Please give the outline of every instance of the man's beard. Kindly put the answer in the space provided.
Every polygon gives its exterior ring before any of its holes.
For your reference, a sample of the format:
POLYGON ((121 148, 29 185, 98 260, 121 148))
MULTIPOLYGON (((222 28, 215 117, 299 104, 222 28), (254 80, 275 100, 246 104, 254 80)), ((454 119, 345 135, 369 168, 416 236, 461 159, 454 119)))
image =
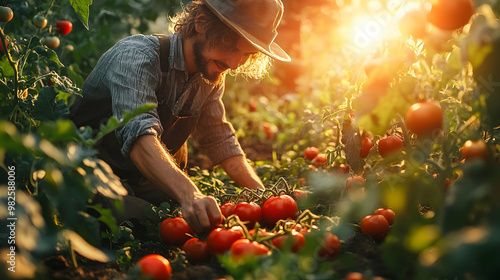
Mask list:
POLYGON ((200 72, 202 77, 207 83, 212 85, 216 85, 220 84, 223 80, 225 76, 226 71, 219 73, 216 72, 210 73, 208 69, 208 65, 210 61, 203 55, 203 51, 209 48, 208 43, 201 40, 196 40, 193 45, 193 48, 195 63, 200 72))

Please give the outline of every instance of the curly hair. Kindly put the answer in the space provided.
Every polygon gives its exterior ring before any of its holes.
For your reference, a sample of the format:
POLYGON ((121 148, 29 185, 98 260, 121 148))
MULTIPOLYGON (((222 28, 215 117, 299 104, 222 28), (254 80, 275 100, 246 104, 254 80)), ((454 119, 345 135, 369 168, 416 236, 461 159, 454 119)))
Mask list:
MULTIPOLYGON (((206 21, 204 22, 206 29, 205 36, 210 47, 221 46, 226 49, 232 49, 237 43, 240 37, 238 34, 225 24, 216 16, 210 11, 208 7, 199 0, 193 0, 186 5, 183 10, 171 18, 170 32, 179 34, 184 38, 189 39, 197 34, 195 27, 195 17, 199 12, 203 12, 206 16, 206 21)), ((231 75, 235 75, 240 74, 246 77, 259 80, 264 78, 268 72, 272 62, 271 58, 261 52, 257 52, 249 57, 245 63, 241 65, 236 69, 227 71, 231 75)))

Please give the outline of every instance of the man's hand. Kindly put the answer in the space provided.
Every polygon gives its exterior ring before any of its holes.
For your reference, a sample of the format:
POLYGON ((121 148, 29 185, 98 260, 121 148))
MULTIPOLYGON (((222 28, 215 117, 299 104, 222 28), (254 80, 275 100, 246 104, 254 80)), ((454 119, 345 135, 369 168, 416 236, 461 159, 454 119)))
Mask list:
POLYGON ((264 190, 265 188, 262 182, 255 172, 252 168, 247 161, 245 156, 241 155, 242 156, 235 156, 227 159, 220 164, 225 171, 236 183, 242 187, 246 187, 252 189, 259 189, 264 190))
POLYGON ((213 197, 204 195, 198 192, 193 198, 187 199, 181 204, 183 217, 190 225, 195 232, 200 233, 206 232, 212 229, 216 225, 222 223, 222 215, 219 207, 216 201, 213 197))

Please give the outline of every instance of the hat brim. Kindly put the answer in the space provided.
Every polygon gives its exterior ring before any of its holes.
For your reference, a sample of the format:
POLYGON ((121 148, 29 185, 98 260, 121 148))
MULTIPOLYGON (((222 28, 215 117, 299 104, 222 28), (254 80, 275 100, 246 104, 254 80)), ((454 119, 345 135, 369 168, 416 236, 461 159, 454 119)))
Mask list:
POLYGON ((260 51, 272 58, 282 61, 287 62, 291 61, 291 57, 277 44, 273 42, 269 45, 256 38, 256 37, 247 32, 242 28, 232 22, 223 15, 217 10, 206 0, 202 0, 203 3, 206 4, 213 13, 228 26, 249 42, 254 46, 260 51))

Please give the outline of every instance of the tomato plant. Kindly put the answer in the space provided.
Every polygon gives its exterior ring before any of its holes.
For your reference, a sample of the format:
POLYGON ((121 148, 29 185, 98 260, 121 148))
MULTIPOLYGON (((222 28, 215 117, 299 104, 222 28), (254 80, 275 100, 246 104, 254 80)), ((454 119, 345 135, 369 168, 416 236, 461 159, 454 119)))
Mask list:
POLYGON ((14 14, 13 13, 12 9, 8 7, 4 6, 0 6, 0 21, 3 22, 8 22, 12 19, 14 14))
POLYGON ((168 244, 179 246, 183 245, 185 242, 191 238, 190 236, 193 232, 191 228, 187 222, 181 217, 174 218, 169 218, 162 221, 160 227, 160 236, 163 241, 168 244))
POLYGON ((66 35, 70 33, 72 29, 72 24, 70 21, 62 20, 57 21, 57 22, 55 27, 58 33, 62 35, 66 35))
POLYGON ((446 30, 454 30, 462 27, 468 23, 473 14, 475 9, 473 0, 437 0, 433 2, 432 7, 429 13, 428 18, 429 22, 435 26, 441 29, 446 30))
POLYGON ((414 133, 419 137, 435 136, 441 129, 443 122, 443 114, 441 106, 437 102, 429 101, 422 101, 424 102, 419 102, 412 105, 406 114, 405 121, 407 129, 414 133))
POLYGON ((304 149, 304 155, 305 159, 310 161, 314 160, 319 153, 319 149, 315 147, 308 147, 304 149))
POLYGON ((46 27, 48 22, 45 16, 39 15, 35 15, 32 21, 34 26, 40 29, 42 29, 46 27))
POLYGON ((141 270, 143 276, 148 276, 153 278, 157 280, 167 280, 171 278, 172 273, 172 269, 169 261, 164 257, 160 255, 156 254, 150 254, 145 256, 138 261, 138 265, 140 266, 141 270))
POLYGON ((390 136, 385 136, 381 139, 379 140, 378 145, 378 151, 380 155, 384 158, 395 155, 403 150, 403 141, 398 136, 394 135, 388 135, 390 136))
POLYGON ((207 244, 207 241, 198 239, 199 238, 193 237, 186 241, 182 247, 182 250, 186 252, 188 261, 194 264, 196 263, 205 262, 209 259, 210 255, 210 251, 207 244))
POLYGON ((361 222, 361 231, 365 234, 369 235, 376 241, 382 241, 388 233, 389 229, 389 223, 386 218, 382 215, 374 214, 376 215, 368 215, 363 218, 361 222))
POLYGON ((360 151, 360 155, 362 158, 366 158, 368 155, 371 149, 374 145, 373 141, 369 138, 365 136, 363 136, 362 139, 362 146, 360 151))
POLYGON ((255 241, 251 241, 247 239, 239 239, 232 244, 230 248, 230 256, 235 259, 239 260, 240 259, 256 257, 270 254, 270 251, 268 247, 255 241))
POLYGON ((231 246, 235 241, 243 238, 244 236, 243 231, 241 227, 236 226, 229 229, 219 228, 213 229, 209 234, 207 238, 207 244, 210 251, 214 254, 222 254, 229 250, 231 246))
POLYGON ((257 222, 261 220, 262 213, 261 208, 259 205, 253 202, 239 202, 236 206, 234 210, 234 214, 235 214, 239 217, 241 221, 246 222, 247 222, 247 227, 252 228, 255 224, 257 222))
POLYGON ((482 140, 472 141, 474 140, 467 140, 463 145, 460 150, 462 156, 464 160, 479 159, 488 160, 489 158, 489 154, 488 149, 486 143, 482 140))
POLYGON ((272 244, 278 248, 278 249, 283 250, 288 241, 289 242, 290 242, 292 252, 296 253, 302 249, 305 245, 305 240, 304 235, 300 232, 292 230, 289 234, 280 235, 272 239, 272 244))
POLYGON ((395 214, 393 210, 391 209, 383 208, 379 208, 375 210, 374 213, 377 214, 384 216, 387 220, 390 226, 393 225, 395 217, 395 214))
POLYGON ((297 204, 293 198, 288 195, 284 194, 279 196, 273 196, 264 202, 262 206, 262 223, 266 226, 272 228, 279 220, 294 219, 298 216, 298 208, 297 204))

